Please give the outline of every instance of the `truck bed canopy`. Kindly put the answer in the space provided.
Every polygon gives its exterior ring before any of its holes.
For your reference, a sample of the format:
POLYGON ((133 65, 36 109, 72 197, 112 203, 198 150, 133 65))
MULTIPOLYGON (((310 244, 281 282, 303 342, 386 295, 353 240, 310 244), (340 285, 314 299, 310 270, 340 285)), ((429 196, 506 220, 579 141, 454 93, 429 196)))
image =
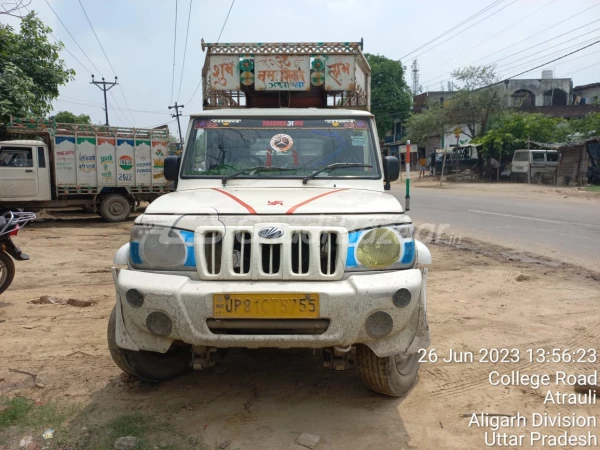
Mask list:
POLYGON ((371 69, 362 51, 363 42, 305 43, 207 43, 202 40, 202 49, 207 52, 202 74, 203 81, 204 109, 227 108, 309 108, 338 108, 370 110, 370 85, 371 69))

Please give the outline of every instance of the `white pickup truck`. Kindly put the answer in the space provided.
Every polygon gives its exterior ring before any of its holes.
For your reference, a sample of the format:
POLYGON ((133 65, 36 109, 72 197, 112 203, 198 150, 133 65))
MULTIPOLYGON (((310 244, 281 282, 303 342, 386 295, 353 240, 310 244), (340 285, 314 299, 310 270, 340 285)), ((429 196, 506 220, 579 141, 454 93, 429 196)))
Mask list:
POLYGON ((113 359, 122 370, 145 381, 161 382, 193 368, 204 369, 216 363, 222 349, 237 347, 323 348, 326 366, 338 371, 357 364, 365 384, 374 391, 393 396, 405 395, 415 381, 419 367, 417 351, 429 345, 426 293, 427 265, 432 261, 427 247, 414 239, 414 226, 395 197, 384 192, 399 175, 398 158, 381 156, 373 114, 369 113, 370 69, 358 43, 312 44, 209 44, 205 73, 205 111, 191 116, 184 155, 165 159, 165 177, 176 182, 176 191, 155 200, 133 224, 130 242, 117 251, 113 273, 117 301, 108 324, 108 342, 113 359))
POLYGON ((0 142, 0 208, 48 209, 52 208, 79 207, 99 213, 106 221, 115 222, 124 221, 141 201, 151 201, 170 190, 163 173, 164 159, 168 152, 168 131, 164 129, 143 129, 74 124, 57 124, 47 121, 13 120, 6 129, 15 139, 0 142))

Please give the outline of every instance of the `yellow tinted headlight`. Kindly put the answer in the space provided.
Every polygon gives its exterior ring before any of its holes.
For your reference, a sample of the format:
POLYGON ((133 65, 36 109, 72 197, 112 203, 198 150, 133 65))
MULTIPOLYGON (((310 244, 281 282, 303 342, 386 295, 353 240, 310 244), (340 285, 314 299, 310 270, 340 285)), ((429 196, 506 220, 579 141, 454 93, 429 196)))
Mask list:
POLYGON ((380 269, 385 268, 397 262, 400 257, 401 247, 397 234, 387 228, 378 228, 369 231, 363 235, 357 247, 356 251, 358 262, 367 268, 376 269, 380 269))

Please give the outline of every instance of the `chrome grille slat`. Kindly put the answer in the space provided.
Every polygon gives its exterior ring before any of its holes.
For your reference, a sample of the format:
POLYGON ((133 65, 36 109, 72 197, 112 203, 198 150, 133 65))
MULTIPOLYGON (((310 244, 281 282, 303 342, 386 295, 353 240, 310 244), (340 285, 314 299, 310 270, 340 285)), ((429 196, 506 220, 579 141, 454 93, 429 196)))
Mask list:
POLYGON ((341 227, 297 226, 290 226, 286 224, 257 224, 253 226, 228 227, 219 231, 212 227, 201 226, 196 229, 195 249, 198 273, 201 279, 218 280, 332 280, 342 279, 348 243, 348 234, 346 229, 341 227), (276 226, 284 230, 283 236, 270 239, 258 236, 258 231, 265 226, 276 226), (234 251, 240 263, 233 267, 234 251))
POLYGON ((244 267, 244 263, 245 259, 244 260, 245 253, 244 255, 245 247, 245 241, 246 233, 242 232, 241 235, 241 241, 240 260, 240 273, 245 273, 244 267))

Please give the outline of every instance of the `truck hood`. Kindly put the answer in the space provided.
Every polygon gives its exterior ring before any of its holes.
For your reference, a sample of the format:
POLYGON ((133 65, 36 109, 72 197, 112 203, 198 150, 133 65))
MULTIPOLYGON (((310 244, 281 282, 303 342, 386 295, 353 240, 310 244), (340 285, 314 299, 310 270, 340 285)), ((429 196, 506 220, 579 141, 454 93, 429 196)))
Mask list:
POLYGON ((342 214, 369 213, 373 214, 402 213, 403 208, 396 198, 389 194, 383 192, 351 189, 327 188, 232 188, 223 187, 180 191, 161 196, 149 205, 146 210, 146 214, 194 214, 211 213, 243 215, 253 214, 260 215, 320 214, 342 214))

